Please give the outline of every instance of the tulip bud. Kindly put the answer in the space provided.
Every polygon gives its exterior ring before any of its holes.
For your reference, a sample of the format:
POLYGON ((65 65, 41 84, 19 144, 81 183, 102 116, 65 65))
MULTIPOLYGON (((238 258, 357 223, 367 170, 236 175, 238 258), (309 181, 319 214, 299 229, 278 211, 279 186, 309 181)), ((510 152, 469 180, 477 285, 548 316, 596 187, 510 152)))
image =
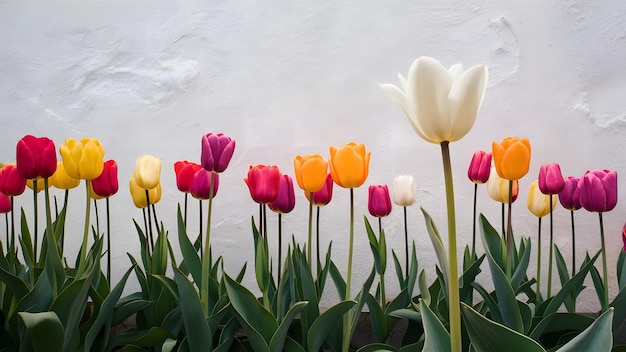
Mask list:
POLYGON ((97 196, 102 197, 109 197, 117 193, 118 189, 119 189, 117 163, 113 160, 109 160, 104 163, 103 171, 101 175, 92 181, 92 190, 97 196))
POLYGON ((559 194, 563 189, 565 185, 565 182, 561 172, 559 164, 555 163, 545 164, 541 165, 538 179, 539 187, 542 193, 547 194, 559 194))
POLYGON ((26 179, 21 176, 18 171, 16 166, 12 164, 9 164, 0 169, 0 192, 10 197, 14 196, 18 196, 22 194, 26 187, 26 179))
MULTIPOLYGON (((496 201, 501 203, 508 204, 509 202, 509 187, 510 183, 509 180, 504 179, 499 176, 495 168, 495 165, 492 165, 489 180, 488 178, 487 187, 489 196, 496 201)), ((518 194, 518 180, 513 181, 512 196, 512 202, 516 201, 518 194)))
MULTIPOLYGON (((545 194, 540 191, 538 187, 538 181, 536 180, 531 183, 529 188, 527 204, 528 209, 537 217, 540 218, 550 213, 550 195, 545 194)), ((552 209, 556 208, 556 200, 557 196, 552 196, 552 209)))
MULTIPOLYGON (((134 177, 131 177, 129 184, 130 193, 133 200, 134 205, 138 208, 147 208, 146 189, 139 187, 136 182, 134 177)), ((156 204, 160 200, 162 191, 160 182, 155 188, 148 190, 149 204, 156 204)))
POLYGON ((581 188, 578 188, 579 178, 568 176, 564 181, 564 186, 563 190, 559 194, 559 200, 561 204, 565 209, 572 210, 577 210, 581 208, 580 199, 580 194, 581 188))
POLYGON ((98 177, 102 173, 104 166, 104 149, 98 140, 93 138, 84 138, 79 141, 72 139, 67 139, 64 144, 60 146, 60 151, 66 172, 70 176, 77 179, 92 180, 98 177))
POLYGON ((269 204, 269 208, 273 211, 277 213, 289 213, 294 209, 295 205, 295 196, 293 183, 292 179, 289 175, 283 174, 280 178, 277 198, 275 201, 269 204))
POLYGON ((219 186, 219 174, 215 172, 208 171, 204 168, 200 168, 193 176, 191 181, 190 190, 191 195, 195 198, 204 200, 215 197, 217 193, 219 186), (213 176, 213 191, 211 194, 211 180, 211 176, 213 176))
POLYGON ((227 168, 235 149, 235 141, 229 137, 221 133, 216 134, 208 133, 202 137, 201 161, 202 167, 207 170, 219 173, 223 172, 227 168))
POLYGON ((396 205, 401 206, 411 206, 416 200, 416 195, 417 191, 414 179, 411 175, 401 175, 394 178, 392 189, 392 195, 393 201, 396 205))
POLYGON ((332 146, 330 148, 330 169, 334 182, 341 187, 346 188, 355 188, 361 186, 365 181, 368 175, 371 151, 366 153, 365 145, 351 142, 339 148, 332 146))
POLYGON ((17 142, 16 152, 17 168, 21 176, 27 179, 42 178, 46 178, 52 176, 56 169, 57 164, 56 149, 53 141, 45 137, 38 138, 31 135, 27 135, 17 142))
MULTIPOLYGON (((324 206, 328 204, 332 199, 334 182, 333 181, 332 176, 329 172, 326 177, 324 185, 319 191, 313 192, 313 204, 317 206, 324 206)), ((306 197, 310 202, 310 192, 304 192, 306 197)))
POLYGON ((189 193, 192 179, 194 175, 202 166, 196 163, 187 161, 177 161, 174 165, 174 171, 175 169, 177 188, 182 192, 189 193))
POLYGON ((63 161, 57 162, 57 167, 55 172, 50 178, 50 184, 54 187, 60 189, 67 190, 72 189, 78 186, 81 180, 72 177, 68 175, 65 169, 63 161))
POLYGON ((390 214, 392 207, 388 187, 387 185, 369 185, 368 208, 369 212, 372 216, 377 217, 384 217, 390 214))
POLYGON ((328 162, 319 155, 315 154, 316 155, 298 156, 294 157, 294 166, 295 176, 299 187, 307 193, 319 191, 324 185, 326 179, 328 167, 328 162))
POLYGON ((278 194, 278 190, 280 178, 280 173, 278 167, 274 166, 256 165, 257 166, 249 166, 248 177, 243 180, 248 186, 252 199, 256 202, 262 204, 269 204, 276 200, 278 194))
POLYGON ((593 212, 606 212, 611 210, 616 206, 618 194, 617 187, 617 172, 608 170, 594 170, 592 171, 587 171, 578 183, 578 187, 580 187, 580 204, 587 210, 593 212))
POLYGON ((156 187, 156 185, 160 183, 161 163, 160 159, 151 155, 143 155, 138 158, 136 162, 134 176, 135 174, 135 181, 139 187, 146 189, 152 189, 156 187))
POLYGON ((0 193, 0 213, 7 213, 11 211, 11 202, 10 198, 2 193, 0 193))
POLYGON ((499 176, 507 180, 518 180, 528 173, 530 163, 531 149, 529 141, 525 138, 507 137, 499 144, 495 142, 492 143, 492 153, 497 172, 499 176))
POLYGON ((468 178, 473 182, 477 184, 482 184, 486 182, 489 178, 489 173, 490 175, 492 157, 491 153, 480 150, 474 153, 468 169, 468 178))

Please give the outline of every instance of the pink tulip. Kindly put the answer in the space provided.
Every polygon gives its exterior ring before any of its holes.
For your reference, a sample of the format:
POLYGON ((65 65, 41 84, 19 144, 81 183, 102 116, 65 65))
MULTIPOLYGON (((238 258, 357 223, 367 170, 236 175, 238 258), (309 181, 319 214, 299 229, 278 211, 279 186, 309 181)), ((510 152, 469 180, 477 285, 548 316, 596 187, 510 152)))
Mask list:
POLYGON ((202 167, 207 170, 219 173, 223 172, 227 168, 235 149, 235 141, 229 137, 221 133, 216 134, 208 133, 202 137, 201 161, 202 167))
POLYGON ((101 197, 109 197, 117 193, 119 188, 118 177, 118 172, 117 163, 113 160, 107 160, 104 164, 103 172, 96 178, 91 181, 93 190, 95 194, 101 197))
POLYGON ((38 138, 31 135, 27 135, 17 142, 16 152, 17 169, 21 176, 27 179, 44 178, 52 176, 56 169, 57 164, 56 149, 53 141, 45 137, 38 138))
POLYGON ((9 164, 0 169, 0 192, 10 197, 15 196, 21 195, 24 191, 26 187, 26 179, 20 175, 15 165, 9 164))
POLYGON ((190 192, 193 197, 197 199, 201 199, 205 200, 216 196, 219 186, 219 174, 200 168, 193 176, 191 180, 190 188, 190 192), (213 174, 213 189, 212 196, 210 190, 211 174, 213 174))
POLYGON ((256 165, 256 166, 249 166, 248 177, 243 180, 248 186, 252 199, 256 202, 262 204, 270 204, 277 199, 280 179, 280 172, 277 166, 256 165))
POLYGON ((491 167, 492 157, 491 153, 480 150, 474 153, 468 169, 468 178, 473 182, 477 184, 481 184, 486 183, 489 178, 490 172, 491 167))
POLYGON ((550 195, 559 194, 563 189, 565 185, 565 182, 561 172, 559 164, 555 163, 545 164, 541 165, 539 174, 538 179, 538 183, 540 191, 544 194, 550 195))
MULTIPOLYGON (((324 206, 330 203, 332 199, 334 181, 333 183, 332 175, 329 173, 326 178, 324 186, 319 191, 313 192, 313 204, 317 206, 324 206)), ((304 192, 305 195, 308 201, 310 196, 308 192, 304 192)))
POLYGON ((0 213, 7 213, 11 211, 11 202, 10 198, 2 193, 0 193, 0 213))
POLYGON ((580 204, 587 210, 593 212, 606 212, 611 210, 616 206, 618 194, 617 185, 617 172, 608 170, 595 170, 591 171, 587 171, 577 185, 580 189, 580 204))
POLYGON ((269 208, 273 211, 277 213, 289 213, 294 209, 295 205, 295 198, 294 187, 292 178, 288 175, 284 174, 280 178, 277 198, 275 201, 269 204, 269 208))
POLYGON ((377 217, 383 217, 389 215, 392 209, 391 201, 389 191, 387 185, 369 185, 368 209, 371 215, 377 217))
POLYGON ((572 176, 568 176, 564 181, 564 186, 563 190, 559 194, 559 200, 561 204, 565 209, 572 210, 577 210, 581 208, 580 199, 580 192, 581 190, 578 186, 580 179, 572 176))

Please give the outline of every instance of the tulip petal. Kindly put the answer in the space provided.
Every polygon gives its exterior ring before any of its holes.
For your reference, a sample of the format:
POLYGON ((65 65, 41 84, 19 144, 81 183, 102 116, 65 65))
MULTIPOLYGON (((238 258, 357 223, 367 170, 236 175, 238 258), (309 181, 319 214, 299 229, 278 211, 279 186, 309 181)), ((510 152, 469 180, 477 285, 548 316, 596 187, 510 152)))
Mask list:
MULTIPOLYGON (((401 106, 410 123, 412 127, 419 137, 429 142, 434 143, 440 143, 437 141, 432 139, 425 134, 418 122, 413 109, 412 103, 408 99, 404 91, 401 90, 396 86, 392 84, 379 84, 380 87, 387 93, 390 98, 401 106)), ((406 79, 403 82, 403 87, 406 87, 406 79)))
POLYGON ((455 119, 452 123, 452 129, 449 141, 455 141, 460 139, 468 133, 474 124, 478 111, 481 105, 486 87, 487 77, 488 76, 487 69, 484 65, 476 65, 464 72, 457 81, 453 83, 448 96, 450 109, 450 115, 455 119))

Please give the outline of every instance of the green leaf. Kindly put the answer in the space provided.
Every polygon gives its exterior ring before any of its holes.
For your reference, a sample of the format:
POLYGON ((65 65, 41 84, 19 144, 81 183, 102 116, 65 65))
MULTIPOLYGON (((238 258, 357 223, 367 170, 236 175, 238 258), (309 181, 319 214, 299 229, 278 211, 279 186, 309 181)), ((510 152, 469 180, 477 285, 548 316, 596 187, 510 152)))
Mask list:
POLYGON ((425 302, 420 301, 420 310, 424 327, 425 339, 424 347, 422 351, 425 352, 433 351, 446 352, 451 351, 450 335, 441 322, 425 302))
POLYGON ((20 352, 58 352, 62 351, 64 339, 64 327, 57 315, 53 312, 42 312, 38 313, 18 312, 18 331, 20 338, 20 352))
POLYGON ((387 317, 381 307, 379 301, 375 297, 368 293, 364 295, 365 302, 369 309, 372 327, 375 336, 377 341, 384 341, 388 335, 387 317))
POLYGON ((444 275, 445 281, 449 276, 449 271, 448 266, 447 253, 440 236, 436 226, 433 220, 427 212, 422 208, 421 209, 424 216, 428 234, 435 250, 436 255, 438 260, 439 266, 444 275))
POLYGON ((462 314, 466 323, 465 325, 472 344, 476 351, 487 352, 501 352, 505 345, 507 352, 546 352, 537 342, 509 328, 494 321, 488 319, 464 303, 461 303, 462 314))
POLYGON ((531 243, 529 239, 522 238, 522 241, 520 245, 521 258, 519 258, 519 261, 511 278, 510 284, 514 291, 516 291, 522 281, 526 276, 527 271, 530 259, 531 251, 531 243))
POLYGON ((362 347, 357 350, 357 352, 378 352, 376 351, 384 352, 388 351, 389 352, 395 352, 399 351, 392 346, 386 344, 378 343, 372 343, 374 344, 369 344, 362 347))
POLYGON ((175 338, 169 332, 159 327, 153 327, 147 330, 133 331, 118 335, 111 338, 107 351, 109 352, 115 349, 116 347, 131 344, 137 346, 146 346, 144 347, 156 346, 171 338, 175 338))
POLYGON ((292 305, 279 327, 272 337, 269 346, 271 351, 275 352, 279 352, 283 351, 285 343, 290 326, 297 314, 304 309, 309 302, 303 301, 296 303, 292 305))
POLYGON ((212 346, 212 336, 208 324, 204 315, 202 306, 197 292, 193 285, 181 271, 177 267, 173 267, 176 282, 178 289, 178 294, 180 302, 187 340, 190 349, 194 351, 202 351, 208 346, 212 346))
POLYGON ((559 347, 558 352, 567 352, 590 351, 600 352, 603 351, 611 351, 613 341, 612 330, 613 308, 610 308, 605 312, 591 325, 576 337, 560 348, 559 347))
POLYGON ((331 262, 330 273, 332 279, 335 285, 337 291, 337 295, 340 297, 344 297, 346 296, 345 291, 346 293, 346 283, 338 269, 334 263, 335 262, 331 262))
POLYGON ((505 247, 505 243, 498 233, 484 216, 482 213, 479 217, 483 242, 483 246, 486 253, 489 253, 492 258, 502 271, 506 271, 506 253, 502 251, 505 247))
POLYGON ((618 285, 620 291, 624 289, 625 286, 626 288, 626 251, 622 250, 621 250, 618 256, 617 264, 616 266, 618 285))
POLYGON ((621 289, 618 294, 610 305, 610 306, 614 308, 613 330, 616 335, 620 330, 626 320, 626 289, 621 289))
POLYGON ((199 288, 202 278, 201 272, 202 270, 202 265, 197 251, 189 239, 187 234, 181 212, 180 206, 179 204, 177 213, 178 215, 178 236, 179 244, 184 261, 184 262, 192 276, 192 277, 199 288))
POLYGON ((350 310, 357 303, 354 301, 343 301, 331 307, 319 316, 313 323, 309 331, 307 340, 308 342, 307 351, 319 351, 329 334, 335 327, 335 323, 340 322, 344 314, 350 310))
POLYGON ((425 302, 425 304, 430 306, 431 302, 430 292, 428 287, 427 284, 425 270, 421 270, 418 281, 421 295, 421 299, 425 302))
POLYGON ((572 331, 583 331, 593 323, 594 319, 586 315, 571 313, 552 313, 541 320, 535 327, 528 336, 538 342, 542 336, 549 333, 572 331))
POLYGON ((415 285, 417 277, 418 269, 418 264, 416 254, 415 242, 413 240, 412 246, 411 259, 409 263, 409 267, 407 277, 407 286, 406 284, 407 291, 408 298, 412 298, 413 292, 415 285))

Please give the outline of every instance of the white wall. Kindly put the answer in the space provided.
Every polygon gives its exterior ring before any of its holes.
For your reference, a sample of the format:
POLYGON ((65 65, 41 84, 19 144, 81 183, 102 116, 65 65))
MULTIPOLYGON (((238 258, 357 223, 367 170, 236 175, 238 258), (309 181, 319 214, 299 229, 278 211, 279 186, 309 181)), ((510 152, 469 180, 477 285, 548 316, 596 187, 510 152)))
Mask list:
MULTIPOLYGON (((229 169, 222 175, 219 193, 214 203, 212 241, 214 250, 225 256, 226 270, 234 275, 247 260, 249 267, 245 285, 255 289, 250 218, 258 213, 242 180, 251 164, 276 164, 286 173, 293 174, 292 161, 297 154, 319 153, 328 157, 328 147, 353 141, 366 144, 372 155, 367 184, 355 192, 358 213, 355 250, 354 287, 358 287, 369 271, 372 259, 360 216, 367 213, 367 185, 389 183, 399 174, 413 174, 419 187, 418 204, 409 209, 411 237, 416 240, 421 267, 428 269, 429 280, 434 279, 434 257, 418 206, 429 210, 445 235, 445 200, 439 148, 415 136, 401 109, 383 94, 377 83, 397 83, 396 72, 406 73, 414 58, 424 55, 437 58, 447 66, 459 62, 468 66, 484 62, 490 69, 488 89, 474 128, 464 139, 451 145, 452 152, 460 244, 471 241, 471 209, 473 185, 465 176, 472 153, 508 136, 528 137, 534 150, 530 173, 522 179, 520 199, 514 204, 515 235, 536 236, 536 221, 526 209, 526 191, 542 163, 559 162, 565 175, 581 175, 588 169, 607 168, 616 170, 623 183, 626 122, 624 90, 626 80, 624 2, 583 0, 579 1, 446 1, 360 2, 323 4, 316 1, 83 1, 0 1, 0 161, 14 161, 15 144, 25 133, 53 138, 58 146, 67 138, 96 137, 106 146, 106 158, 118 160, 121 188, 112 200, 115 279, 130 265, 125 252, 138 256, 138 242, 131 219, 141 220, 141 212, 132 205, 127 184, 137 156, 153 154, 163 159, 163 197, 157 209, 175 241, 175 208, 184 197, 176 189, 172 164, 179 159, 199 160, 201 135, 221 131, 237 140, 237 148, 229 169)), ((332 240, 335 260, 345 273, 348 241, 348 191, 336 187, 333 202, 323 210, 323 246, 332 240)), ((619 251, 626 204, 622 201, 605 219, 613 297, 615 293, 614 262, 619 251)), ((600 247, 597 215, 577 211, 578 259, 588 250, 594 252, 600 247)), ((82 233, 84 192, 81 187, 71 193, 70 238, 66 253, 76 256, 82 233)), ((306 238, 308 207, 301 192, 297 192, 297 209, 284 217, 285 234, 294 234, 301 244, 306 238)), ((402 213, 398 208, 384 222, 390 247, 403 253, 402 213)), ((555 214, 555 241, 569 254, 569 214, 560 207, 555 214)), ((497 225, 500 209, 481 186, 479 206, 497 225)), ((581 309, 596 309, 595 293, 588 289, 581 309)), ((189 229, 197 230, 197 204, 192 203, 189 229)), ((397 291, 391 260, 388 281, 390 295, 397 291)), ((18 206, 31 207, 32 195, 19 197, 18 206)), ((334 290, 329 291, 326 305, 336 302, 334 290)), ((544 229, 544 254, 547 250, 547 225, 544 229)), ((271 216, 270 231, 275 231, 275 217, 271 216)))

